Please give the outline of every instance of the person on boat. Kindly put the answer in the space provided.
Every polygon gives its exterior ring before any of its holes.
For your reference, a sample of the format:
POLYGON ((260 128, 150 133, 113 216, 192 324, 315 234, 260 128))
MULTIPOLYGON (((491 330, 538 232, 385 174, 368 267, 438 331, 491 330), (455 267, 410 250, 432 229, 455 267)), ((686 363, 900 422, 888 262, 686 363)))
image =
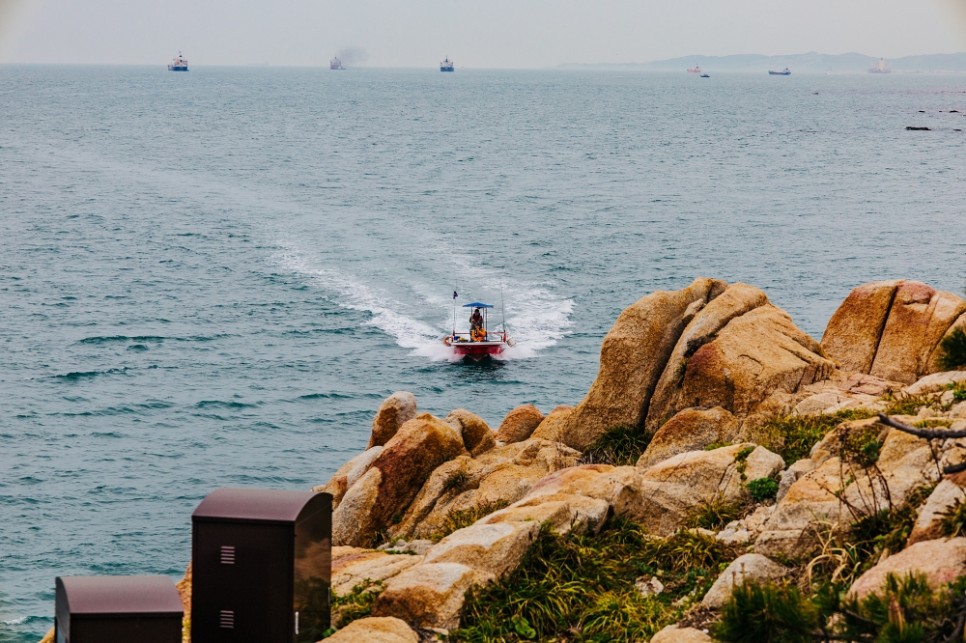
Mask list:
POLYGON ((486 332, 483 326, 483 319, 480 308, 476 308, 469 319, 470 325, 470 334, 472 341, 483 341, 486 336, 486 332))

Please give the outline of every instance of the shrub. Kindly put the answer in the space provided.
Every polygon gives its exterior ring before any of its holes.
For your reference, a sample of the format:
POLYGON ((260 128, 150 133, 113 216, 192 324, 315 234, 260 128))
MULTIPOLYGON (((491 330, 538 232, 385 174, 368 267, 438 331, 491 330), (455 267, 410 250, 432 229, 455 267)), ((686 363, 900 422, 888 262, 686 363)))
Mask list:
POLYGON ((966 331, 961 327, 957 327, 942 339, 940 343, 939 366, 945 370, 954 370, 961 367, 966 367, 966 331))
POLYGON ((762 502, 772 499, 776 497, 779 486, 778 482, 774 479, 769 477, 765 477, 749 481, 746 486, 749 493, 754 500, 758 502, 762 502))
POLYGON ((722 609, 720 622, 715 625, 713 633, 718 640, 736 643, 758 643, 774 641, 793 643, 813 641, 813 633, 816 629, 817 614, 810 602, 793 586, 773 584, 744 583, 736 586, 731 597, 722 609))
POLYGON ((595 463, 611 464, 616 466, 629 465, 634 465, 646 449, 650 441, 650 436, 644 434, 641 428, 621 425, 611 428, 594 442, 583 454, 581 462, 586 464, 595 463))

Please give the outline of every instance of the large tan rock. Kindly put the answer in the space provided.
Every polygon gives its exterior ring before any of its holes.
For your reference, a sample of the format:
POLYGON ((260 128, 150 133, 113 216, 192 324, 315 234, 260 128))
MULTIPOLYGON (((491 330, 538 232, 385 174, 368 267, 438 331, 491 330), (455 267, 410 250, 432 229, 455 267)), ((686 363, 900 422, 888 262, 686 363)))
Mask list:
POLYGON ((560 439, 570 446, 582 451, 610 429, 619 426, 642 427, 654 388, 682 331, 701 307, 725 289, 724 282, 700 277, 686 288, 676 291, 657 291, 639 300, 623 311, 603 341, 598 374, 589 392, 566 421, 560 439))
POLYGON ((525 498, 504 509, 499 510, 480 520, 486 524, 509 522, 533 522, 541 525, 548 524, 555 532, 563 535, 574 531, 578 533, 596 533, 609 515, 610 505, 606 500, 577 494, 560 493, 525 498))
POLYGON ((423 414, 405 423, 387 443, 363 476, 348 489, 342 501, 333 513, 333 545, 371 546, 377 540, 378 535, 401 518, 432 472, 442 463, 466 452, 461 439, 452 426, 428 414, 423 414))
POLYGON ((532 486, 549 473, 575 465, 581 454, 560 443, 533 438, 526 441, 495 447, 476 458, 459 457, 443 464, 434 471, 404 514, 398 526, 392 528, 393 535, 400 538, 431 538, 442 530, 449 516, 455 511, 473 511, 485 506, 502 507, 517 501, 529 492, 532 486))
POLYGON ((921 282, 898 280, 865 284, 854 289, 831 318, 822 340, 822 345, 826 352, 842 369, 867 373, 886 379, 910 384, 923 375, 939 370, 937 348, 941 339, 966 312, 966 302, 955 294, 937 290, 921 282))
POLYGON ((329 643, 358 643, 362 642, 371 643, 419 643, 420 637, 405 621, 394 617, 366 617, 350 623, 325 639, 329 643))
POLYGON ((797 556, 804 546, 816 544, 816 530, 841 530, 861 516, 892 506, 899 506, 908 499, 913 491, 938 480, 939 472, 928 442, 894 429, 885 429, 873 419, 842 423, 813 448, 810 464, 815 466, 795 480, 777 503, 755 544, 758 553, 797 556), (841 449, 843 442, 866 443, 878 435, 882 441, 875 468, 865 469, 841 449))
POLYGON ((894 574, 901 577, 911 573, 923 574, 930 588, 935 589, 955 580, 966 573, 966 537, 918 542, 887 558, 858 578, 849 590, 851 596, 862 598, 872 593, 877 593, 884 589, 887 574, 894 574))
POLYGON ((718 335, 731 321, 769 303, 767 297, 760 289, 740 283, 727 286, 722 293, 707 303, 684 328, 667 360, 652 396, 646 422, 646 430, 652 434, 679 409, 699 405, 679 400, 682 393, 680 389, 690 359, 701 347, 715 340, 718 335))
POLYGON ((551 441, 562 441, 564 433, 570 418, 574 412, 574 408, 567 405, 558 405, 546 416, 543 419, 534 430, 531 437, 535 439, 539 439, 551 441))
POLYGON ((371 436, 367 448, 386 444, 396 433, 403 424, 416 417, 417 413, 417 404, 415 396, 411 392, 401 391, 393 394, 382 402, 373 420, 371 436))
POLYGON ((489 450, 495 446, 495 436, 483 419, 477 415, 465 409, 455 409, 448 414, 445 421, 455 428, 460 435, 467 451, 474 456, 489 450))
POLYGON ((938 291, 922 283, 907 281, 899 285, 877 348, 876 355, 870 373, 877 376, 907 383, 911 383, 929 371, 929 357, 955 320, 966 311, 966 302, 953 293, 938 291))
POLYGON ((373 616, 394 616, 417 628, 449 630, 458 627, 460 611, 463 605, 466 591, 472 587, 491 581, 493 577, 462 564, 447 562, 417 565, 392 578, 376 600, 373 609, 373 616))
POLYGON ((777 580, 787 574, 788 570, 781 565, 760 554, 754 553, 747 553, 732 561, 716 580, 701 601, 701 607, 712 609, 719 609, 726 603, 731 596, 734 587, 750 581, 755 582, 777 580))
POLYGON ((383 450, 383 446, 377 446, 368 449, 343 464, 326 484, 314 487, 312 491, 330 493, 333 499, 333 510, 338 507, 349 487, 355 484, 368 470, 375 459, 383 450))
POLYGON ((459 563, 490 574, 499 579, 517 567, 536 537, 541 525, 535 522, 501 523, 478 522, 470 526, 459 530, 444 538, 427 553, 423 564, 440 563, 459 563))
POLYGON ((832 316, 827 326, 821 342, 825 354, 836 362, 842 370, 866 373, 871 371, 881 333, 888 315, 895 293, 900 281, 895 280, 864 284, 853 289, 832 316))
POLYGON ((636 463, 638 467, 646 468, 680 453, 701 450, 712 444, 724 445, 737 439, 740 422, 728 411, 720 407, 708 409, 691 408, 682 410, 661 426, 653 436, 646 450, 636 463))
POLYGON ((641 473, 639 482, 626 485, 629 490, 638 496, 631 501, 614 502, 615 510, 644 525, 650 533, 666 536, 685 526, 702 505, 719 500, 732 503, 743 497, 746 481, 775 475, 785 467, 782 458, 762 447, 746 442, 709 451, 699 451, 680 454, 652 466, 641 473))
POLYGON ((361 548, 336 546, 332 548, 331 586, 332 592, 338 595, 347 595, 358 585, 387 580, 422 561, 422 557, 408 554, 394 554, 361 548))
POLYGON ((785 312, 769 304, 760 306, 732 319, 712 340, 700 346, 686 361, 686 366, 672 392, 653 402, 648 413, 648 427, 657 427, 679 410, 691 406, 706 408, 720 406, 737 415, 751 413, 775 391, 794 393, 804 386, 828 377, 834 369, 834 363, 822 356, 819 345, 795 325, 785 312))
POLYGON ((497 432, 496 440, 507 444, 516 442, 520 442, 530 438, 534 431, 544 418, 542 414, 537 407, 531 404, 527 404, 518 407, 509 412, 502 422, 497 432))

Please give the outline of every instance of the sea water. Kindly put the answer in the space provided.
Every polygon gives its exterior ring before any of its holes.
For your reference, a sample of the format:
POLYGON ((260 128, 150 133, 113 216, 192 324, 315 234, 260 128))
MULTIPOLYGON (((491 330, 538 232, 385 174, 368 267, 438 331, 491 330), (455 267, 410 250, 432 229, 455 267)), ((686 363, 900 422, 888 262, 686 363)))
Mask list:
POLYGON ((816 339, 850 288, 876 279, 911 278, 961 294, 966 276, 965 77, 903 75, 807 76, 650 74, 630 72, 419 70, 225 68, 171 74, 159 68, 0 66, 0 531, 0 640, 35 641, 52 625, 54 577, 62 575, 162 573, 179 579, 190 559, 190 512, 207 493, 223 485, 303 489, 325 482, 340 465, 364 449, 377 405, 396 390, 412 391, 421 410, 441 416, 462 406, 496 427, 511 408, 533 402, 544 412, 579 402, 595 377, 601 340, 623 308, 656 289, 679 289, 700 275, 754 284, 816 339), (463 302, 492 302, 491 321, 504 322, 519 343, 497 362, 449 362, 439 337, 467 323, 463 302))

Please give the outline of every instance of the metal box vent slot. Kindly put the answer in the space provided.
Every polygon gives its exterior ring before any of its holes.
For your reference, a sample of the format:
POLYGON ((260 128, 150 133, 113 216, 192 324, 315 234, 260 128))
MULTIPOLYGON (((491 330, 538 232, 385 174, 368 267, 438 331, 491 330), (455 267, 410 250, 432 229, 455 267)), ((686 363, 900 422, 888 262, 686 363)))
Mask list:
POLYGON ((220 560, 221 564, 230 565, 234 565, 235 561, 236 551, 235 546, 227 545, 222 545, 220 549, 220 560))
POLYGON ((234 610, 221 610, 219 622, 220 628, 225 629, 234 629, 234 610))

